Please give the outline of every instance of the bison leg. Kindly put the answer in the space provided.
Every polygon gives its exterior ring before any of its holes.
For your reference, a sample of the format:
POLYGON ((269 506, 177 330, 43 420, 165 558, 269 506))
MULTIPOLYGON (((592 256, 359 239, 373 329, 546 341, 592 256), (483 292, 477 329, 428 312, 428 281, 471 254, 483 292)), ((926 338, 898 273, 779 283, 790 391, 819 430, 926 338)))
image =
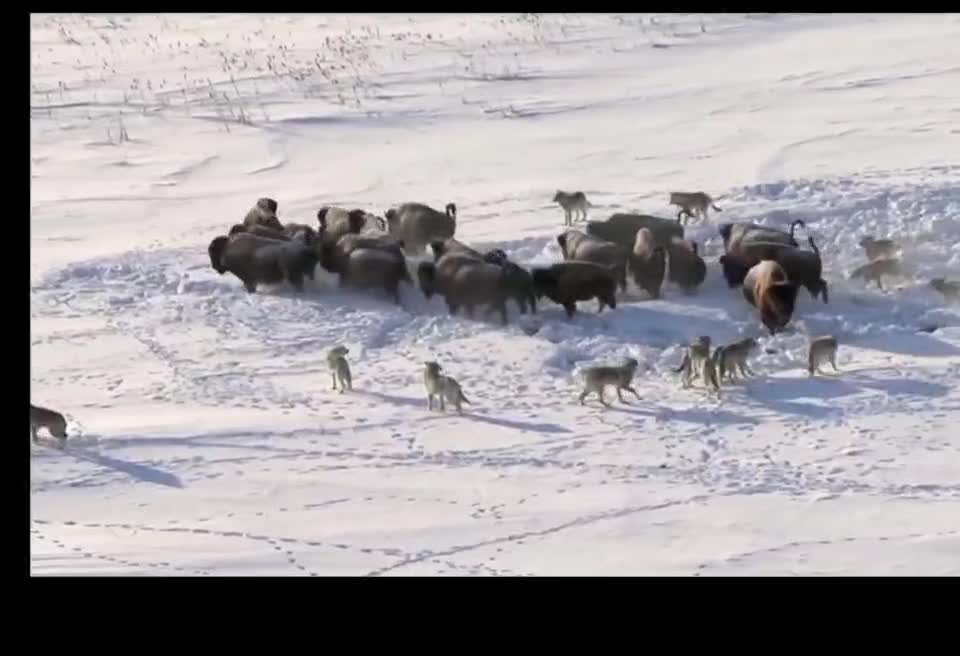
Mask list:
POLYGON ((452 316, 456 314, 460 306, 456 304, 447 299, 447 303, 449 314, 452 316))
POLYGON ((500 311, 503 325, 507 325, 507 316, 506 299, 501 300, 503 301, 490 303, 484 315, 485 318, 494 312, 500 311))
POLYGON ((388 281, 384 286, 385 292, 394 299, 397 305, 401 304, 400 300, 399 289, 399 281, 388 281))
POLYGON ((569 303, 564 303, 563 306, 566 312, 568 319, 572 319, 576 310, 576 305, 574 301, 569 303))
POLYGON ((520 313, 524 315, 527 313, 527 304, 526 299, 523 295, 519 295, 514 298, 518 306, 520 313))
POLYGON ((248 293, 255 293, 257 288, 257 283, 255 280, 245 279, 240 279, 248 293))
POLYGON ((304 277, 302 272, 298 271, 290 271, 287 276, 288 280, 297 292, 303 292, 304 288, 304 277))
POLYGON ((531 294, 529 297, 529 302, 532 315, 537 313, 536 303, 536 299, 535 295, 531 294))
POLYGON ((598 314, 602 313, 603 310, 605 306, 604 300, 598 297, 598 311, 597 309, 598 314))

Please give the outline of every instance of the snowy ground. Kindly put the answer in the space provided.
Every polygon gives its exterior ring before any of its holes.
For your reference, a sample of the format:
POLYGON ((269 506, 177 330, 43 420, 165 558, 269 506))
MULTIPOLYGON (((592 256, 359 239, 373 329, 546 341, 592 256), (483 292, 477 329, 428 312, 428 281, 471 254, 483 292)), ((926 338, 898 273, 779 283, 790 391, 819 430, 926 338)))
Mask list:
POLYGON ((32 16, 31 399, 67 413, 77 434, 65 449, 31 448, 32 571, 36 574, 592 575, 960 574, 960 390, 960 314, 926 285, 931 276, 960 277, 960 19, 957 15, 701 16, 671 15, 32 16), (280 288, 249 296, 234 277, 210 270, 206 247, 264 194, 279 199, 281 218, 311 223, 324 203, 363 207, 378 213, 408 199, 459 207, 458 237, 478 247, 501 247, 525 265, 556 260, 563 213, 550 201, 556 189, 583 189, 595 205, 592 219, 626 208, 669 216, 668 191, 705 189, 724 210, 711 221, 755 220, 778 226, 803 217, 822 249, 832 301, 825 306, 802 292, 791 332, 763 342, 752 364, 761 377, 726 389, 721 402, 677 384, 678 344, 705 333, 719 342, 764 332, 739 293, 724 286, 715 261, 722 248, 715 224, 689 228, 708 256, 709 280, 693 298, 668 287, 662 301, 633 300, 597 317, 593 302, 571 323, 548 304, 536 318, 514 316, 509 327, 447 316, 443 304, 406 287, 401 309, 375 296, 344 293, 327 274, 302 297, 280 288), (576 367, 629 355, 642 362, 637 387, 644 400, 604 411, 594 402, 577 406, 576 367), (866 260, 856 242, 865 234, 898 239, 912 275, 883 293, 845 278, 866 260), (474 402, 463 417, 426 411, 419 369, 427 358, 439 360, 474 402), (807 336, 824 332, 841 339, 840 377, 810 380, 801 368, 807 336), (322 356, 338 341, 350 347, 356 392, 332 394, 322 356))

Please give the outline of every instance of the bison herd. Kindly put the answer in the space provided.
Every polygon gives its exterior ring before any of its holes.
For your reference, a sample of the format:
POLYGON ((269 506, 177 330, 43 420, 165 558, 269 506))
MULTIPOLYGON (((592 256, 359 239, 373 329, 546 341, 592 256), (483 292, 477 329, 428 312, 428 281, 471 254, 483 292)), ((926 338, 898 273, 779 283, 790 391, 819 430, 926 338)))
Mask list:
MULTIPOLYGON (((400 283, 414 284, 411 269, 425 297, 442 296, 452 315, 463 309, 469 317, 479 308, 507 323, 507 302, 513 301, 522 313, 537 311, 537 302, 545 298, 563 307, 568 317, 575 315, 577 303, 597 299, 599 312, 617 307, 617 291, 626 292, 629 278, 652 298, 659 298, 665 279, 690 295, 705 281, 707 269, 696 242, 685 240, 682 221, 640 214, 617 213, 602 221, 585 221, 585 230, 567 229, 556 238, 564 261, 529 270, 512 261, 499 249, 481 252, 455 239, 458 208, 450 202, 442 212, 422 203, 406 203, 387 210, 382 218, 361 209, 323 207, 318 211, 316 226, 280 221, 276 200, 261 197, 241 222, 211 241, 208 250, 212 268, 220 274, 233 273, 252 294, 260 284, 288 283, 301 292, 305 278, 313 279, 317 264, 339 277, 340 286, 362 289, 381 289, 398 304, 400 283), (422 256, 429 248, 433 259, 419 262, 414 269, 408 268, 407 258, 422 256)), ((725 223, 718 228, 726 250, 719 263, 730 287, 742 286, 744 299, 758 310, 763 324, 773 333, 786 327, 792 315, 799 287, 805 287, 813 297, 829 301, 819 251, 812 237, 808 237, 809 250, 800 248, 793 231, 804 222, 796 221, 787 232, 750 223, 725 223)))

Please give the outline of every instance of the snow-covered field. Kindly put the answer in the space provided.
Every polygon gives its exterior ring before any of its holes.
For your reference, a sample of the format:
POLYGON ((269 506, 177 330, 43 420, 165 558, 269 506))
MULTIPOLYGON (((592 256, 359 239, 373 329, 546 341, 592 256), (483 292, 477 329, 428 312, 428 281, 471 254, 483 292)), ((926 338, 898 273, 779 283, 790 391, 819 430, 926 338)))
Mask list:
POLYGON ((960 575, 960 313, 927 285, 932 276, 960 277, 960 15, 345 15, 32 16, 31 397, 68 415, 73 435, 61 451, 48 440, 31 451, 31 560, 33 574, 210 575, 960 575), (702 244, 710 273, 694 297, 668 286, 659 302, 632 291, 618 309, 597 315, 591 301, 572 322, 546 300, 536 318, 512 314, 510 326, 448 315, 442 301, 405 286, 402 309, 374 294, 346 293, 324 272, 302 297, 279 287, 248 295, 235 277, 211 270, 206 248, 263 195, 278 199, 281 219, 313 224, 320 205, 360 206, 378 214, 403 201, 458 204, 458 238, 480 248, 500 247, 526 266, 557 260, 563 212, 550 200, 557 189, 586 191, 596 220, 625 209, 673 217, 668 192, 704 189, 724 210, 687 232, 702 244), (820 245, 832 296, 826 306, 801 291, 791 331, 769 339, 751 308, 719 276, 717 222, 751 220, 782 227, 802 217, 820 245), (704 333, 721 343, 749 334, 761 337, 750 383, 727 386, 721 400, 677 384, 680 344, 704 333), (578 406, 578 366, 638 358, 640 403, 578 406), (898 240, 911 275, 883 292, 846 277, 866 259, 857 241, 866 234, 898 240), (463 417, 427 411, 420 369, 431 358, 460 381, 471 403, 463 417), (807 336, 826 333, 839 337, 841 376, 810 379, 803 368, 807 336), (355 392, 332 393, 323 355, 336 342, 349 346, 355 392))

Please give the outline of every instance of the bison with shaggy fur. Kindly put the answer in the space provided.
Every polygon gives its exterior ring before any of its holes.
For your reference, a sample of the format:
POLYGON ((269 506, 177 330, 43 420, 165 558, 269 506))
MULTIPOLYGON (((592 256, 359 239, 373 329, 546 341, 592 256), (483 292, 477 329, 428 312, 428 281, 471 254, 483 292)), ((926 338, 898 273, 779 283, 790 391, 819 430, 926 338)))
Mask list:
POLYGON ((632 251, 628 261, 628 267, 632 274, 635 283, 639 288, 643 289, 653 298, 659 298, 666 270, 666 250, 661 246, 656 245, 652 232, 647 228, 641 228, 637 233, 632 251))
POLYGON ((222 236, 217 237, 209 244, 208 251, 212 268, 222 275, 227 272, 233 273, 241 281, 248 292, 252 293, 256 291, 258 284, 279 284, 286 280, 298 291, 302 291, 304 275, 312 279, 317 262, 317 255, 315 250, 298 241, 281 241, 263 238, 252 234, 240 233, 232 237, 222 236))
POLYGON ((532 278, 527 270, 508 259, 505 253, 499 249, 494 249, 486 253, 482 253, 453 238, 442 241, 431 242, 430 247, 434 255, 434 262, 439 262, 443 257, 456 255, 471 258, 500 267, 504 274, 503 284, 505 285, 507 296, 516 302, 522 314, 526 314, 529 305, 531 312, 536 313, 536 297, 533 291, 533 285, 532 278))
POLYGON ((381 288, 400 305, 399 285, 402 280, 413 284, 404 259, 401 254, 378 248, 358 248, 349 252, 348 256, 341 262, 339 286, 362 289, 381 288))
POLYGON ((444 255, 450 253, 456 253, 470 255, 480 259, 484 259, 484 255, 480 252, 465 244, 451 237, 444 240, 437 240, 430 243, 430 248, 433 253, 434 262, 438 261, 444 255))
POLYGON ((431 242, 430 247, 434 255, 434 262, 438 262, 442 258, 449 255, 465 256, 471 258, 500 267, 504 273, 504 283, 508 298, 512 298, 517 304, 522 315, 527 313, 528 305, 532 312, 536 314, 536 297, 533 290, 533 284, 531 275, 526 269, 509 260, 506 254, 501 249, 494 249, 485 253, 480 252, 453 238, 442 241, 431 242))
POLYGON ((455 203, 448 203, 443 213, 429 206, 421 203, 404 203, 398 207, 387 210, 385 216, 389 233, 404 241, 407 255, 420 255, 429 244, 438 241, 444 241, 455 236, 457 211, 455 203))
POLYGON ((325 206, 319 209, 317 215, 319 229, 318 233, 324 243, 335 243, 343 236, 347 234, 359 234, 367 224, 367 213, 361 209, 347 210, 343 208, 325 206))
POLYGON ((759 310, 762 322, 772 335, 784 329, 789 322, 794 311, 798 288, 796 284, 790 282, 784 269, 774 260, 764 260, 750 269, 743 283, 742 292, 746 301, 759 310))
POLYGON ((789 234, 781 230, 751 223, 730 223, 720 226, 719 231, 724 242, 725 253, 719 260, 723 274, 730 288, 741 285, 749 269, 763 259, 774 259, 783 248, 798 248, 798 243, 793 235, 797 226, 805 227, 805 223, 800 218, 791 223, 789 234))
POLYGON ((577 308, 575 303, 596 298, 599 304, 598 313, 608 306, 612 309, 616 308, 615 292, 617 284, 613 269, 593 263, 570 260, 542 268, 535 268, 531 271, 535 292, 538 298, 545 296, 554 302, 564 307, 568 318, 572 318, 577 308))
POLYGON ((537 313, 536 301, 537 297, 534 288, 532 276, 528 270, 512 261, 508 258, 505 252, 500 249, 492 249, 481 256, 485 262, 499 266, 503 269, 509 295, 517 304, 522 315, 526 313, 529 305, 530 312, 537 313))
POLYGON ((595 263, 613 270, 619 287, 622 292, 626 292, 627 282, 626 273, 629 250, 616 243, 600 238, 586 234, 578 230, 567 230, 556 238, 566 261, 575 260, 595 263))
POLYGON ((228 236, 233 237, 239 234, 250 234, 264 238, 282 241, 290 241, 290 237, 284 232, 259 224, 234 224, 228 233, 228 236))
POLYGON ((323 268, 330 272, 339 274, 344 270, 347 260, 352 252, 361 248, 368 249, 381 250, 405 260, 402 250, 402 243, 388 235, 368 235, 349 233, 339 238, 335 243, 323 242, 319 245, 320 263, 323 268))
POLYGON ((259 225, 268 227, 278 231, 282 231, 283 227, 277 216, 278 204, 276 200, 266 197, 261 197, 256 203, 247 213, 243 223, 248 226, 259 225))
POLYGON ((536 295, 532 275, 527 269, 509 260, 498 263, 491 263, 502 268, 504 275, 504 283, 507 288, 508 296, 516 302, 522 314, 526 314, 528 307, 532 313, 536 314, 537 310, 536 303, 536 295))
POLYGON ((669 256, 668 280, 680 287, 684 293, 691 294, 703 283, 706 277, 706 264, 698 252, 698 246, 696 242, 678 239, 674 239, 667 252, 669 256))
POLYGON ((431 298, 435 293, 444 297, 451 315, 456 314, 460 307, 464 307, 468 317, 472 317, 474 308, 479 305, 487 305, 488 313, 499 310, 504 326, 508 321, 506 307, 506 299, 510 296, 509 281, 503 268, 468 255, 452 253, 440 258, 436 263, 424 262, 420 264, 417 271, 421 289, 427 298, 431 298))
POLYGON ((828 283, 822 278, 822 261, 819 250, 813 238, 808 236, 809 250, 800 249, 782 243, 746 240, 741 241, 735 254, 728 254, 720 258, 724 274, 731 288, 743 282, 749 268, 764 260, 773 260, 781 265, 792 283, 805 287, 814 299, 821 297, 824 303, 828 303, 829 297, 828 283))
POLYGON ((754 240, 774 243, 778 243, 795 247, 799 246, 793 234, 797 226, 806 227, 805 222, 801 219, 797 219, 790 224, 789 232, 748 222, 730 223, 721 224, 718 229, 723 241, 725 252, 736 250, 741 240, 749 234, 754 240))
POLYGON ((755 265, 765 259, 776 259, 782 250, 792 247, 780 242, 773 241, 769 242, 750 239, 744 242, 738 242, 735 248, 723 255, 719 259, 723 274, 730 289, 742 284, 748 271, 755 265))
POLYGON ((502 264, 509 261, 507 254, 502 249, 492 249, 483 254, 483 259, 488 262, 494 264, 502 264))
POLYGON ((586 229, 587 234, 615 243, 629 250, 633 248, 637 232, 642 228, 648 228, 653 235, 655 245, 667 249, 673 238, 684 238, 684 228, 681 224, 674 220, 654 216, 628 213, 616 213, 604 221, 588 221, 586 229))
POLYGON ((822 276, 822 262, 819 250, 813 238, 808 236, 809 250, 784 247, 777 252, 774 259, 781 265, 792 283, 805 287, 814 299, 821 297, 823 302, 828 303, 829 296, 828 285, 822 276))
POLYGON ((312 244, 318 240, 320 234, 313 227, 305 224, 291 222, 284 225, 283 234, 292 240, 299 240, 306 244, 312 244))

